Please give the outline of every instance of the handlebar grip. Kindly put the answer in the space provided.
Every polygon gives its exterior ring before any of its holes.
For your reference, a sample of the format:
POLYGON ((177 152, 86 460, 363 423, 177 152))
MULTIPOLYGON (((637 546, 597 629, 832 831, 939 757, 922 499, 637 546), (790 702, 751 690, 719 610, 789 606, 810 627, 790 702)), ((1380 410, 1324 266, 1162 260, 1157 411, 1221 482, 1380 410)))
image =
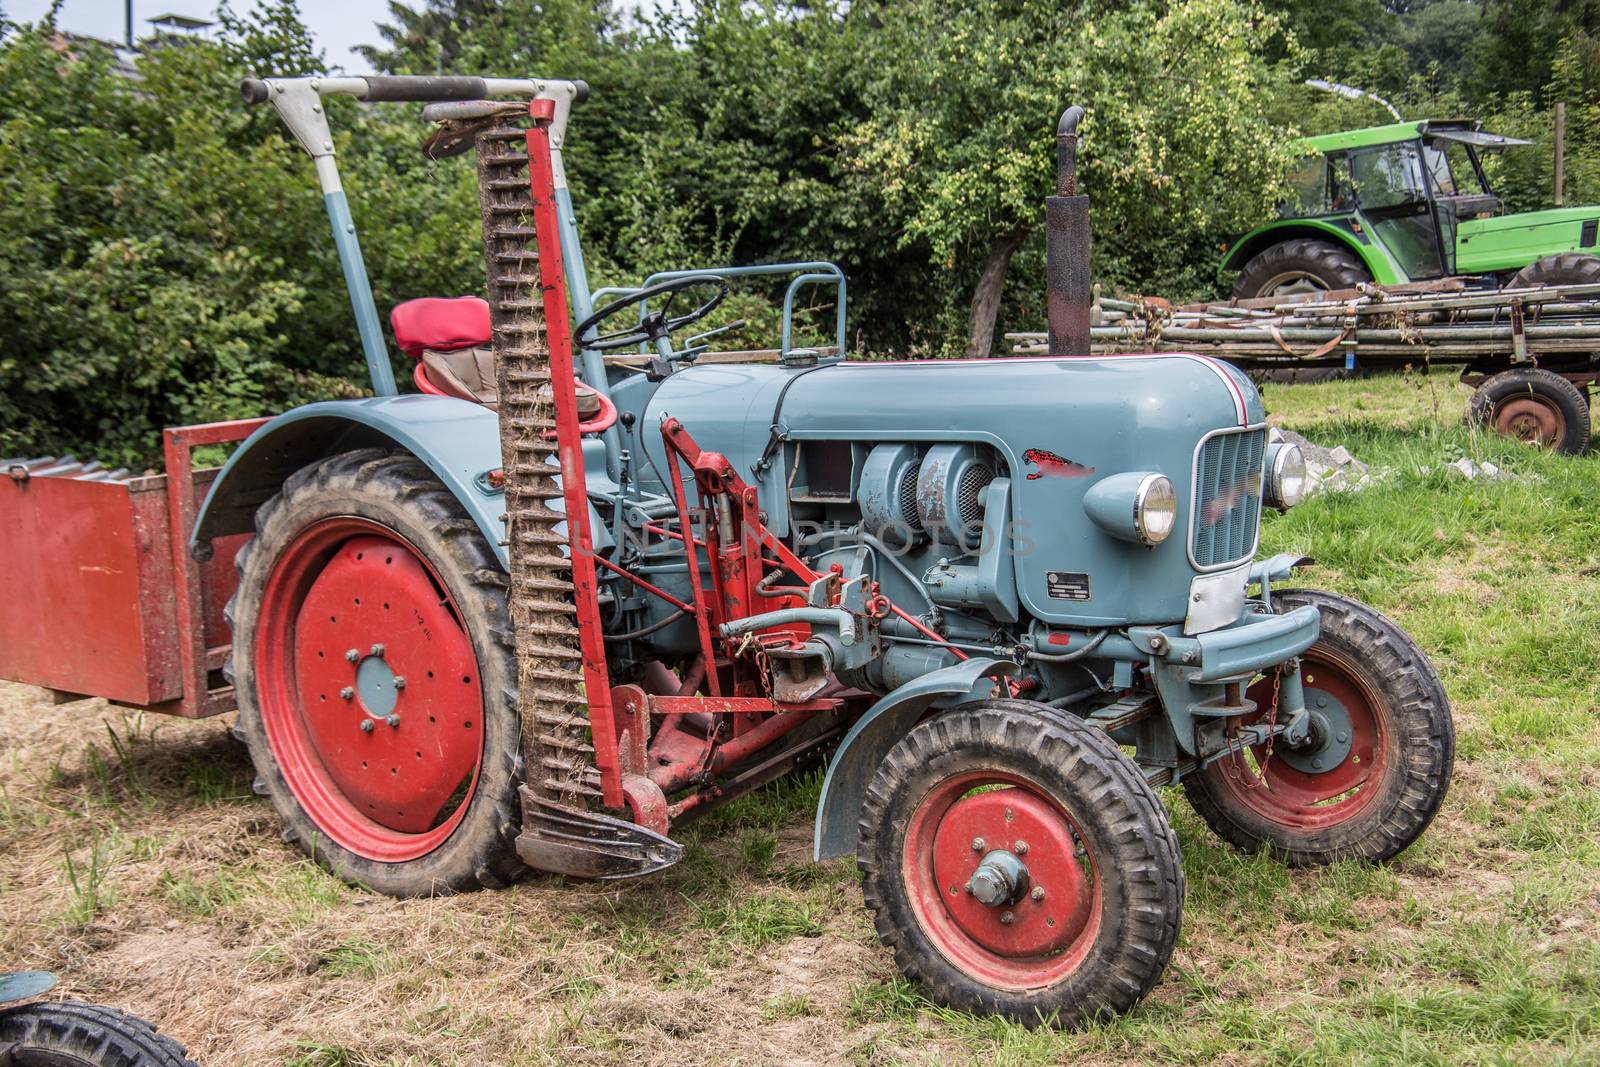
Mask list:
POLYGON ((587 82, 582 79, 574 79, 575 93, 573 103, 575 105, 579 105, 585 102, 588 98, 590 94, 590 88, 587 82))
POLYGON ((245 104, 252 105, 263 103, 268 99, 269 93, 268 85, 264 80, 253 78, 246 78, 240 82, 240 93, 245 104))
POLYGON ((363 76, 368 88, 365 99, 370 101, 411 102, 481 99, 488 95, 484 79, 479 77, 457 76, 363 76))

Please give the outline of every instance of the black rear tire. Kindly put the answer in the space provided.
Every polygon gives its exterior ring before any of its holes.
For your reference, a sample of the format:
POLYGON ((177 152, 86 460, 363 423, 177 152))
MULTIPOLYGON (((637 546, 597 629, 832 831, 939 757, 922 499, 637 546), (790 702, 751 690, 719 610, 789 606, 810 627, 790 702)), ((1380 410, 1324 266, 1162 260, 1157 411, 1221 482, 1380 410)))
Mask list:
POLYGON ((1135 766, 1106 734, 1063 712, 1021 699, 966 703, 919 724, 886 755, 867 791, 861 812, 858 862, 877 933, 905 974, 920 982, 933 1000, 962 1010, 1001 1015, 1031 1027, 1043 1024, 1067 1028, 1128 1011, 1154 986, 1170 958, 1181 922, 1184 882, 1176 838, 1159 800, 1135 766), (1033 873, 1012 903, 983 909, 959 889, 984 850, 997 845, 1017 851, 1033 873), (1042 812, 1070 831, 1036 834, 1029 812, 1042 812), (999 951, 992 939, 1009 935, 1034 939, 999 951), (964 821, 974 802, 984 806, 988 823, 964 821), (1031 824, 1032 851, 1010 841, 1031 824), (988 839, 969 837, 973 826, 992 826, 988 839), (1005 805, 1001 824, 989 808, 1005 805))
POLYGON ((10 1049, 0 1061, 20 1067, 196 1067, 181 1044, 170 1037, 158 1033, 152 1023, 117 1009, 73 1001, 41 1002, 0 1010, 0 1050, 10 1049))
POLYGON ((1583 253, 1567 252, 1541 258, 1526 266, 1511 277, 1504 287, 1509 289, 1526 288, 1542 285, 1593 284, 1600 283, 1600 257, 1583 253))
MULTIPOLYGON (((1327 766, 1311 767, 1312 752, 1297 754, 1280 748, 1262 759, 1259 751, 1237 759, 1225 758, 1181 780, 1191 805, 1219 837, 1248 853, 1264 850, 1292 866, 1321 865, 1342 859, 1389 860, 1421 836, 1445 799, 1453 766, 1455 733, 1448 698, 1429 659, 1393 621, 1360 602, 1319 590, 1285 590, 1272 593, 1279 610, 1315 604, 1321 613, 1321 636, 1301 659, 1308 708, 1327 715, 1329 699, 1345 712, 1339 697, 1364 696, 1369 706, 1364 714, 1376 737, 1364 747, 1359 737, 1339 755, 1335 743, 1327 766), (1377 775, 1324 806, 1299 804, 1295 789, 1356 770, 1364 755, 1377 775)), ((1343 727, 1361 733, 1362 715, 1348 714, 1343 727)), ((1260 689, 1272 689, 1267 681, 1251 687, 1251 696, 1264 704, 1260 689)))
POLYGON ((1571 455, 1584 454, 1590 441, 1591 417, 1589 402, 1585 392, 1565 377, 1543 368, 1517 367, 1495 374, 1480 385, 1469 400, 1467 417, 1471 423, 1529 443, 1571 455))
MULTIPOLYGON (((524 870, 514 848, 520 822, 521 743, 511 622, 507 610, 507 579, 490 545, 455 496, 415 456, 370 449, 337 454, 297 471, 256 514, 256 535, 238 553, 239 586, 227 609, 235 647, 225 672, 234 683, 239 707, 238 724, 257 772, 255 791, 269 797, 284 823, 283 836, 341 879, 394 896, 420 896, 510 885, 524 870), (481 696, 480 761, 469 789, 463 785, 451 805, 460 821, 430 852, 402 860, 384 860, 340 841, 327 814, 319 822, 317 790, 292 785, 263 714, 264 702, 260 635, 269 631, 262 617, 269 586, 280 584, 281 565, 307 530, 349 517, 392 532, 430 566, 475 659, 476 675, 467 697, 481 696)), ((328 704, 312 705, 307 697, 301 715, 349 714, 353 738, 360 713, 330 695, 328 704)), ((426 684, 419 668, 403 702, 426 684)), ((367 738, 383 738, 389 728, 382 725, 367 738)))
POLYGON ((1309 238, 1295 238, 1272 245, 1249 260, 1235 279, 1232 294, 1237 299, 1290 294, 1294 292, 1350 289, 1372 280, 1372 275, 1356 255, 1348 249, 1325 241, 1309 238))

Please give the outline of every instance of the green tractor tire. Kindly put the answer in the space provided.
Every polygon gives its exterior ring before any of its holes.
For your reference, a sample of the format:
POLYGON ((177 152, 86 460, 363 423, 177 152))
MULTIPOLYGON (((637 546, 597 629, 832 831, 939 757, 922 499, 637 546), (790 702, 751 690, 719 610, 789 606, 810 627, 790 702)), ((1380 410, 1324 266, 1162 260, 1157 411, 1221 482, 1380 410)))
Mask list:
POLYGON ((1250 259, 1239 273, 1233 287, 1232 296, 1239 299, 1292 295, 1298 293, 1350 289, 1363 282, 1372 281, 1372 275, 1358 257, 1350 250, 1330 242, 1309 238, 1295 238, 1270 246, 1250 259))
POLYGON ((1567 252, 1540 258, 1517 272, 1504 287, 1510 289, 1526 288, 1542 285, 1600 284, 1600 257, 1579 252, 1567 252))

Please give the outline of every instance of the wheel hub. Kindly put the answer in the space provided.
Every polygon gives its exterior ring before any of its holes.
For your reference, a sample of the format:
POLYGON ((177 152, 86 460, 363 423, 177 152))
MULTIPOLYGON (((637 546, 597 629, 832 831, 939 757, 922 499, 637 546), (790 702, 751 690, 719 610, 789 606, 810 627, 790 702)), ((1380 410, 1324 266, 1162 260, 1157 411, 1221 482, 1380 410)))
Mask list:
POLYGON ((940 821, 933 840, 934 872, 944 909, 960 932, 987 950, 1008 957, 1044 956, 1067 947, 1083 930, 1090 916, 1092 893, 1081 862, 1082 848, 1069 824, 1047 800, 1021 788, 1001 788, 978 793, 956 800, 940 821))
POLYGON ((1349 713, 1338 699, 1329 693, 1313 689, 1304 691, 1310 718, 1309 736, 1303 745, 1278 749, 1285 762, 1305 774, 1320 774, 1335 769, 1345 762, 1353 746, 1353 731, 1349 713))
POLYGON ((1538 397, 1529 395, 1510 398, 1501 404, 1495 413, 1495 428, 1500 434, 1543 447, 1551 445, 1565 434, 1565 421, 1557 408, 1538 397))
POLYGON ((1014 904, 1028 888, 1030 877, 1027 868, 1014 853, 1004 849, 992 851, 985 856, 967 884, 967 891, 980 903, 992 907, 1014 904))

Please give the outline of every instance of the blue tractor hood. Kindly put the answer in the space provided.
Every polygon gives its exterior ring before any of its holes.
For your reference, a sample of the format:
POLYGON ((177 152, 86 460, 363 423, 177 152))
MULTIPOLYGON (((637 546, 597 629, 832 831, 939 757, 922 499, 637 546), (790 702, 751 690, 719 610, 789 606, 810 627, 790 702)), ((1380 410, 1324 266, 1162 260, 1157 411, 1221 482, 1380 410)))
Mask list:
POLYGON ((1035 617, 1064 624, 1091 625, 1181 619, 1189 580, 1198 569, 1189 555, 1189 525, 1198 447, 1209 434, 1262 425, 1265 415, 1258 392, 1240 371, 1212 358, 1187 353, 1097 357, 845 362, 813 369, 765 365, 709 365, 687 369, 662 381, 645 410, 640 438, 661 470, 666 458, 656 426, 668 414, 681 420, 702 448, 724 453, 744 478, 758 484, 761 505, 776 533, 787 534, 790 448, 772 450, 769 468, 756 472, 775 429, 788 442, 824 440, 988 443, 1004 458, 1012 484, 1012 550, 1020 599, 1035 617), (1084 492, 1104 477, 1130 471, 1157 472, 1171 479, 1179 501, 1178 527, 1165 543, 1151 548, 1112 539, 1090 522, 1083 508, 1084 492), (1089 574, 1090 596, 1085 600, 1051 596, 1051 575, 1089 574))

